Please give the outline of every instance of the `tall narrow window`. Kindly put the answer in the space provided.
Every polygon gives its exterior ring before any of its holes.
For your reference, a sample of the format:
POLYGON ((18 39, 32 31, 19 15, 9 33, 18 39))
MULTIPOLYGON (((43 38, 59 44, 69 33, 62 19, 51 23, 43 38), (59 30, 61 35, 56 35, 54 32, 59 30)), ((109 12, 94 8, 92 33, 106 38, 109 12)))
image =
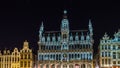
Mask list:
POLYGON ((104 59, 102 59, 102 66, 104 63, 104 59))
POLYGON ((116 48, 114 44, 113 46, 113 50, 117 49, 116 48))
POLYGON ((113 52, 113 59, 116 59, 116 52, 113 52))

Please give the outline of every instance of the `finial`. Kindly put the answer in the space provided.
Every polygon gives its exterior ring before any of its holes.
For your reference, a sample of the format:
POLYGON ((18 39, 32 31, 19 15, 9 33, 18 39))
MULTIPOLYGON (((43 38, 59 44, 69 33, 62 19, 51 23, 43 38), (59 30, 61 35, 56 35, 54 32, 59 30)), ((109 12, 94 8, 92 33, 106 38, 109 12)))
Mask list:
POLYGON ((104 36, 107 37, 108 36, 107 33, 106 31, 104 36))
POLYGON ((91 23, 91 19, 89 19, 89 26, 93 25, 91 23))
POLYGON ((64 10, 64 13, 63 18, 67 18, 67 14, 66 16, 67 13, 67 10, 64 10))
POLYGON ((64 14, 67 14, 67 10, 64 10, 64 14))

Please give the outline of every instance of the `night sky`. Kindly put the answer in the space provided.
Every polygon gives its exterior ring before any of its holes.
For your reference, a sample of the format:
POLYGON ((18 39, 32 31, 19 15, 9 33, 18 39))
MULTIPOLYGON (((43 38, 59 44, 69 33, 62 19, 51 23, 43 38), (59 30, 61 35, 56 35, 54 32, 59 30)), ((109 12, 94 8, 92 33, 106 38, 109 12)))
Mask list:
POLYGON ((65 8, 68 12, 69 25, 71 30, 78 29, 76 30, 88 29, 88 20, 91 19, 93 25, 94 35, 94 42, 95 42, 94 46, 95 52, 97 51, 97 47, 99 44, 99 38, 100 40, 106 31, 112 38, 115 31, 117 32, 120 27, 120 7, 119 2, 111 1, 90 1, 92 0, 87 1, 83 0, 85 1, 66 0, 62 0, 58 1, 59 0, 54 1, 50 0, 46 1, 38 0, 2 0, 4 1, 0 2, 0 49, 9 49, 13 50, 14 47, 18 47, 20 49, 22 48, 24 40, 28 40, 28 41, 34 52, 35 53, 37 53, 38 46, 37 44, 40 25, 42 21, 44 22, 45 30, 48 31, 56 31, 60 30, 60 27, 61 21, 63 17, 63 11, 65 8))

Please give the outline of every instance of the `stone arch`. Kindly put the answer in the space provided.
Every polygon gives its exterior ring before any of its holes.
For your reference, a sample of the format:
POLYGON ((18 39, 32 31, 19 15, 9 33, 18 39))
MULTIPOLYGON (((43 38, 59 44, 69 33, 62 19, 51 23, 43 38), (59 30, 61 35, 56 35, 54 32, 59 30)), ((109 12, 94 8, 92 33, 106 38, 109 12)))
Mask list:
POLYGON ((75 64, 75 68, 80 68, 80 65, 79 64, 75 64))
POLYGON ((81 64, 81 68, 86 68, 85 64, 81 64))
POLYGON ((88 63, 87 68, 92 68, 91 64, 89 64, 88 63))
POLYGON ((52 63, 51 68, 55 68, 55 64, 53 64, 52 63))
POLYGON ((59 64, 58 63, 57 68, 61 68, 61 65, 59 64))
POLYGON ((75 67, 71 64, 70 63, 69 68, 73 68, 75 67))
POLYGON ((63 68, 67 68, 67 64, 65 64, 64 63, 63 68))

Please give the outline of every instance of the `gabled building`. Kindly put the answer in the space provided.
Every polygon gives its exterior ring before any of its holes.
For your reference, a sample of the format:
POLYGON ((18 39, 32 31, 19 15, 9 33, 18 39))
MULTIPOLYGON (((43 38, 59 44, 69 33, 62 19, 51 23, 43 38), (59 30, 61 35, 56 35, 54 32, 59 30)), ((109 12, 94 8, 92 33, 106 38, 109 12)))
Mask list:
POLYGON ((26 40, 23 45, 23 47, 20 51, 21 60, 20 61, 20 68, 33 68, 33 56, 32 49, 29 48, 29 43, 26 41, 28 40, 26 40))
POLYGON ((69 21, 67 17, 67 12, 65 9, 64 13, 63 18, 61 22, 61 30, 59 31, 46 31, 45 32, 43 23, 41 24, 39 32, 39 39, 38 43, 39 47, 38 54, 38 68, 93 68, 93 40, 94 42, 93 37, 93 29, 90 19, 89 21, 88 30, 70 30, 69 25, 69 21))
MULTIPOLYGON (((20 68, 20 60, 21 58, 20 53, 17 48, 14 48, 14 51, 12 52, 11 59, 11 68, 20 68)), ((6 68, 8 68, 7 66, 6 68)))
POLYGON ((33 56, 32 51, 33 50, 29 49, 29 44, 26 40, 23 45, 23 50, 22 48, 19 52, 18 48, 14 48, 13 52, 9 50, 5 49, 2 53, 0 50, 0 68, 33 68, 33 56))
POLYGON ((111 37, 107 35, 109 34, 105 33, 105 34, 101 40, 100 41, 100 46, 99 44, 100 50, 100 59, 99 57, 100 63, 100 68, 120 68, 120 30, 118 30, 117 34, 115 31, 114 36, 114 38, 109 38, 111 37))

